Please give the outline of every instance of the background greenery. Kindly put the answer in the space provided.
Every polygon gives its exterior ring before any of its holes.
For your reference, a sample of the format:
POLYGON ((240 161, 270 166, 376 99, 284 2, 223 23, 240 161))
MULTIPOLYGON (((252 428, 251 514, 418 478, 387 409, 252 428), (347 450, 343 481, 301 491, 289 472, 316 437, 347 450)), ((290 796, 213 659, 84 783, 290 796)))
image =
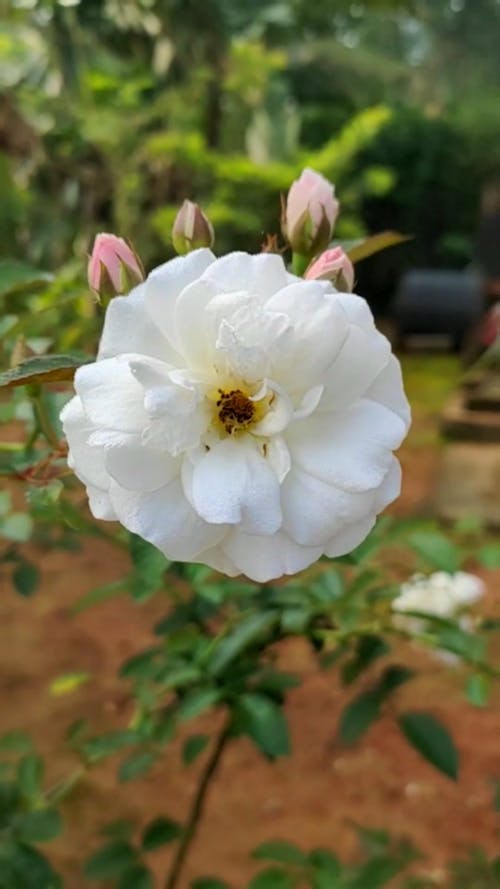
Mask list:
POLYGON ((267 232, 278 232, 277 199, 306 163, 336 181, 343 208, 336 234, 345 240, 389 226, 415 236, 413 242, 370 261, 359 271, 363 292, 383 309, 396 276, 408 264, 464 266, 472 260, 481 186, 499 173, 500 118, 498 112, 500 9, 499 0, 316 0, 121 0, 6 0, 0 59, 0 184, 3 196, 0 230, 1 252, 51 269, 86 251, 96 230, 110 230, 132 237, 147 265, 159 262, 170 252, 170 227, 181 199, 196 196, 216 225, 218 252, 236 248, 258 249, 267 232))

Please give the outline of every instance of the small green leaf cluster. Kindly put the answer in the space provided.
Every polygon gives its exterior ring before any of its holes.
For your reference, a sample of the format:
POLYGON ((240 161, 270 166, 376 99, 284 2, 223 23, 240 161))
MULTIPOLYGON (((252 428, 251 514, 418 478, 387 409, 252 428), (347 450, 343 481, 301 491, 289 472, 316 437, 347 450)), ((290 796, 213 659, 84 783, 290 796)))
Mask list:
MULTIPOLYGON (((419 858, 419 854, 407 840, 393 840, 383 831, 358 828, 358 832, 361 848, 358 860, 354 863, 343 861, 329 849, 319 848, 306 852, 292 842, 281 840, 265 841, 254 850, 252 857, 263 865, 248 884, 247 889, 300 889, 305 886, 311 889, 382 889, 390 884, 395 877, 403 873, 412 862, 419 858)), ((231 889, 226 882, 207 877, 195 880, 191 885, 191 889, 231 889)))
POLYGON ((90 856, 85 865, 84 874, 89 881, 103 881, 120 889, 153 889, 154 883, 152 873, 145 859, 148 855, 178 839, 182 834, 182 828, 177 822, 164 816, 160 816, 149 821, 141 831, 137 832, 133 824, 127 821, 113 822, 107 825, 103 832, 106 841, 90 856))
POLYGON ((62 832, 62 820, 49 795, 44 790, 44 761, 34 751, 29 737, 21 732, 12 732, 0 738, 0 754, 2 758, 0 765, 0 889, 24 889, 30 885, 39 889, 62 889, 62 881, 37 846, 55 839, 62 832))

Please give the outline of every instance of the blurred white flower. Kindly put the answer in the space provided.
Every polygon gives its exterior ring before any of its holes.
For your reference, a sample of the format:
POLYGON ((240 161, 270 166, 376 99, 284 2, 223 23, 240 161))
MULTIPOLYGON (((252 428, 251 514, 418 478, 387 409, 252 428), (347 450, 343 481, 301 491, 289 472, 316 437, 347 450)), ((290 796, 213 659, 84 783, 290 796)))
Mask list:
POLYGON ((70 449, 69 464, 87 487, 92 512, 98 518, 117 521, 156 546, 174 561, 201 561, 231 576, 241 573, 261 582, 303 569, 324 554, 334 557, 351 551, 367 536, 379 512, 400 493, 400 466, 392 452, 401 443, 409 426, 409 410, 402 386, 400 368, 385 337, 376 330, 367 302, 357 296, 336 292, 328 281, 305 281, 289 275, 279 255, 234 253, 217 260, 208 249, 201 249, 161 265, 127 296, 114 298, 108 308, 97 361, 78 370, 75 379, 76 396, 64 407, 62 418, 70 449))
POLYGON ((428 576, 421 574, 416 574, 408 581, 402 584, 399 596, 393 600, 392 605, 393 610, 400 613, 411 612, 419 612, 438 617, 447 618, 453 617, 482 597, 484 593, 484 585, 480 577, 464 572, 449 573, 440 570, 428 576))

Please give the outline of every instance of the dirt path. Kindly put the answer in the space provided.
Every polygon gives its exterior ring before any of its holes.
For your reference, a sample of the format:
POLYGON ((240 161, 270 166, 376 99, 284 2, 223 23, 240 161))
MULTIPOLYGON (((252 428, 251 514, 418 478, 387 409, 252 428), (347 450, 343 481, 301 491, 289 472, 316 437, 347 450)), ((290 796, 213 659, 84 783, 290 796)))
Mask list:
MULTIPOLYGON (((411 654, 423 674, 399 693, 394 705, 433 708, 451 726, 462 754, 461 780, 456 784, 439 775, 407 747, 389 716, 376 725, 358 749, 340 750, 335 744, 336 722, 347 697, 331 673, 320 672, 302 642, 291 642, 281 647, 282 666, 305 677, 302 686, 291 694, 288 708, 295 756, 271 766, 262 761, 248 742, 240 739, 229 748, 209 797, 206 817, 181 887, 188 889, 190 877, 212 872, 242 888, 253 870, 248 853, 264 838, 279 837, 296 841, 305 847, 327 845, 348 856, 356 846, 352 822, 407 834, 427 855, 426 869, 438 871, 449 858, 478 843, 491 851, 498 845, 499 824, 492 805, 492 780, 500 777, 500 698, 497 694, 488 710, 477 710, 464 703, 460 670, 450 670, 423 655, 411 654)), ((86 541, 81 553, 31 551, 43 571, 43 585, 29 603, 8 589, 0 597, 0 732, 22 728, 32 731, 41 750, 50 755, 49 781, 61 779, 71 765, 62 740, 68 724, 85 715, 96 729, 122 727, 128 716, 127 690, 115 676, 120 662, 151 641, 150 627, 167 606, 159 597, 139 607, 124 597, 71 617, 70 609, 75 600, 97 585, 119 578, 127 567, 127 558, 102 541, 86 541), (80 670, 91 673, 92 679, 73 695, 51 697, 48 686, 57 675, 80 670)), ((161 814, 182 818, 195 788, 198 765, 185 769, 180 762, 178 745, 172 745, 163 763, 143 779, 124 786, 116 785, 116 761, 99 767, 82 783, 65 806, 66 831, 52 847, 51 857, 67 878, 67 889, 89 889, 79 870, 82 862, 99 843, 98 830, 106 821, 130 817, 139 823, 161 814)), ((426 512, 439 464, 434 408, 421 415, 401 457, 406 471, 405 493, 397 508, 398 513, 426 512)), ((170 852, 161 850, 153 858, 158 879, 164 878, 170 852)), ((499 572, 487 577, 493 609, 500 578, 499 572)))

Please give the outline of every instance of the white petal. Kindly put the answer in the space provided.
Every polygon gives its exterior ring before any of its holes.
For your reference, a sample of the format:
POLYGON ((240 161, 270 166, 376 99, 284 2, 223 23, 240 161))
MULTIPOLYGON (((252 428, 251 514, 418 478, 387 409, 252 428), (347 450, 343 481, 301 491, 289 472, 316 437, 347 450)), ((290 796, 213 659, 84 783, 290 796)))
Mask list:
POLYGON ((129 530, 158 547, 169 559, 184 561, 194 560, 202 551, 216 546, 226 533, 227 527, 206 524, 194 511, 184 496, 180 479, 176 478, 166 486, 156 491, 147 493, 126 491, 113 481, 110 487, 110 496, 120 522, 129 530))
POLYGON ((252 434, 263 436, 269 436, 277 434, 283 431, 288 425, 293 415, 293 405, 286 392, 275 384, 270 384, 270 388, 274 390, 270 406, 266 414, 261 421, 255 424, 252 428, 252 434))
POLYGON ((401 490, 402 473, 399 461, 394 456, 391 466, 381 485, 377 491, 374 503, 374 507, 377 514, 387 507, 391 503, 399 497, 401 490))
POLYGON ((104 452, 102 448, 93 447, 89 443, 89 439, 94 429, 84 412, 81 400, 77 395, 65 405, 61 413, 61 419, 70 450, 68 462, 80 480, 94 488, 106 490, 109 484, 109 477, 104 464, 104 452))
POLYGON ((217 290, 213 282, 201 278, 188 285, 181 293, 177 300, 174 313, 174 325, 175 339, 178 348, 190 369, 203 370, 213 364, 214 338, 210 336, 210 332, 204 320, 204 314, 207 307, 217 294, 217 290))
POLYGON ((95 518, 101 520, 116 521, 117 517, 108 492, 90 485, 87 485, 86 489, 89 501, 90 510, 95 518))
POLYGON ((281 524, 280 496, 278 479, 266 460, 260 453, 255 443, 248 437, 224 440, 199 456, 193 467, 189 495, 196 512, 208 522, 216 524, 239 524, 244 531, 255 534, 273 534, 281 524))
POLYGON ((306 392, 302 398, 298 407, 294 412, 293 418, 296 420, 302 419, 308 417, 317 407, 321 399, 324 389, 324 385, 317 385, 306 392))
POLYGON ((120 296, 112 299, 107 309, 98 354, 99 359, 109 358, 126 352, 144 354, 167 360, 173 359, 174 355, 168 341, 161 333, 148 314, 145 307, 145 284, 141 284, 125 296, 120 296))
POLYGON ((375 515, 372 515, 352 524, 347 525, 328 542, 324 549, 326 555, 332 558, 339 557, 353 551, 368 535, 374 526, 376 521, 375 515))
POLYGON ((336 359, 329 369, 325 379, 326 387, 319 406, 319 410, 339 410, 351 404, 360 397, 364 396, 367 390, 377 376, 389 361, 391 350, 390 344, 386 338, 374 329, 368 332, 356 325, 351 325, 347 337, 336 359))
POLYGON ((281 497, 283 513, 283 528, 294 540, 303 545, 323 545, 346 526, 373 512, 374 492, 360 493, 350 493, 328 484, 293 466, 283 485, 281 497))
POLYGON ((225 554, 220 546, 218 546, 207 550, 205 550, 197 556, 197 560, 205 565, 230 577, 238 576, 241 573, 239 568, 233 564, 229 558, 225 554))
POLYGON ((362 399, 348 410, 336 413, 317 413, 288 427, 286 434, 286 440, 292 456, 292 462, 311 475, 347 491, 365 491, 376 488, 381 484, 392 464, 392 449, 399 447, 406 431, 405 424, 395 413, 374 402, 362 399))
POLYGON ((144 400, 144 406, 149 415, 155 417, 167 413, 174 417, 188 413, 195 409, 198 399, 196 388, 186 380, 179 382, 173 382, 172 375, 176 373, 166 363, 146 358, 137 358, 129 362, 131 371, 145 391, 144 400))
POLYGON ((143 405, 144 394, 142 388, 131 372, 128 359, 138 356, 121 356, 115 358, 105 359, 89 365, 84 365, 76 371, 74 383, 77 394, 81 397, 84 410, 93 425, 125 432, 135 432, 147 425, 148 417, 143 405))
POLYGON ((174 349, 176 348, 174 318, 175 308, 178 296, 187 286, 200 277, 210 264, 216 259, 210 250, 203 248, 192 252, 185 256, 175 258, 152 271, 145 283, 145 303, 147 311, 158 328, 169 341, 174 349))
POLYGON ((267 310, 283 314, 287 316, 292 327, 292 334, 280 340, 273 358, 269 375, 283 385, 291 395, 302 395, 308 390, 323 383, 325 373, 334 361, 348 333, 348 325, 345 313, 337 302, 336 295, 328 282, 310 281, 301 281, 278 291, 266 304, 267 310))
POLYGON ((131 491, 154 491, 168 484, 180 471, 179 461, 171 457, 168 453, 143 446, 139 442, 135 444, 109 448, 106 452, 105 463, 109 475, 124 488, 131 491))
POLYGON ((258 381, 266 376, 274 355, 279 351, 281 341, 287 338, 290 326, 287 317, 282 313, 268 312, 254 295, 242 293, 220 294, 213 299, 207 308, 206 319, 208 334, 217 352, 217 366, 240 378, 250 382, 258 381))
POLYGON ((260 445, 261 450, 266 458, 281 484, 286 477, 291 467, 291 459, 289 450, 284 438, 276 434, 275 436, 260 445))
POLYGON ((388 407, 402 418, 407 428, 409 427, 411 420, 411 416, 410 407, 403 388, 403 383, 400 364, 395 356, 391 356, 388 363, 379 374, 366 392, 366 398, 380 403, 388 407))
POLYGON ((246 291, 263 299, 267 298, 280 289, 286 286, 293 278, 287 272, 282 258, 276 254, 263 254, 251 255, 241 252, 233 252, 216 260, 204 274, 203 277, 215 282, 220 292, 246 291))
POLYGON ((250 579, 263 583, 276 578, 303 570, 317 560, 321 554, 321 547, 307 547, 301 546, 292 541, 285 532, 279 531, 271 536, 257 536, 244 533, 238 529, 234 529, 224 541, 221 548, 238 569, 250 579))
POLYGON ((375 330, 375 324, 372 312, 366 300, 356 294, 339 292, 337 296, 338 303, 342 306, 350 322, 368 332, 375 330))

